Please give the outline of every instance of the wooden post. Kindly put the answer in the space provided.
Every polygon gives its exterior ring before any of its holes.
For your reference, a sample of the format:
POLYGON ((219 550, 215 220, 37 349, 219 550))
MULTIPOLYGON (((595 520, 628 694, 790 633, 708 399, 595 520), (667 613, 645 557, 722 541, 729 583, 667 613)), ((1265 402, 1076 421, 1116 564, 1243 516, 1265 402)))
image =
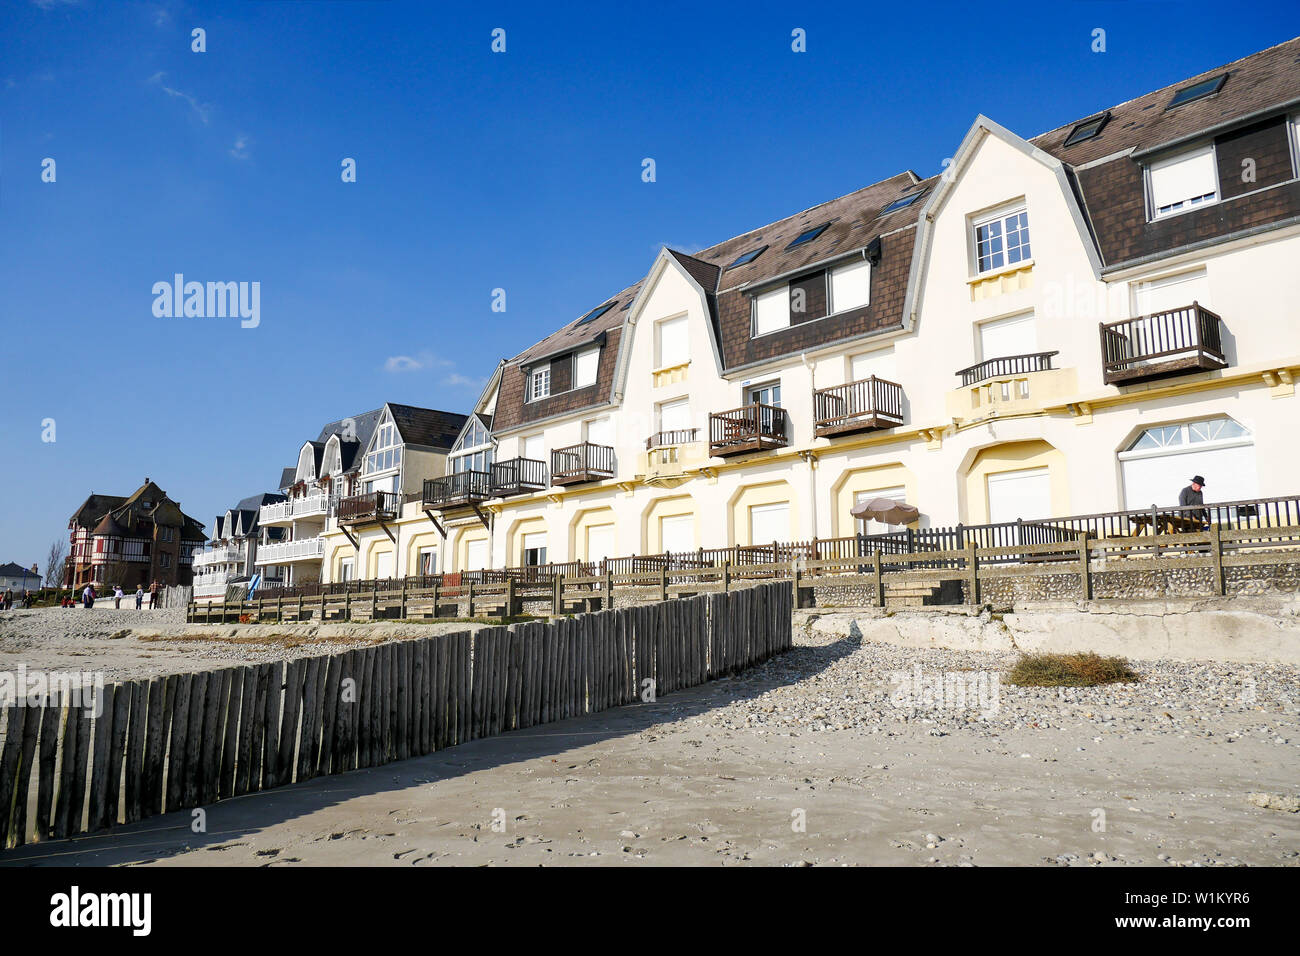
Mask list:
POLYGON ((1090 552, 1088 536, 1085 532, 1078 540, 1078 552, 1080 583, 1080 588, 1082 600, 1088 601, 1092 599, 1092 595, 1089 566, 1090 552))
POLYGON ((801 572, 798 560, 794 558, 791 562, 792 595, 794 608, 800 608, 800 590, 801 572))
POLYGON ((375 621, 377 617, 377 604, 378 580, 377 578, 373 580, 372 589, 372 604, 370 618, 371 622, 375 621))
POLYGON ((883 580, 881 556, 881 550, 877 547, 872 554, 872 564, 875 593, 876 607, 885 607, 885 598, 883 580))
POLYGON ((978 604, 980 600, 978 572, 978 560, 976 542, 972 541, 966 545, 966 562, 969 580, 969 587, 968 604, 978 604))
POLYGON ((1153 543, 1154 556, 1158 558, 1160 555, 1160 550, 1158 540, 1158 528, 1157 524, 1158 518, 1158 514, 1154 504, 1151 513, 1151 532, 1153 543))
POLYGON ((351 612, 350 607, 351 603, 350 598, 350 582, 345 582, 345 595, 344 620, 351 621, 351 612))
POLYGON ((319 618, 322 623, 325 619, 326 610, 325 591, 323 585, 320 588, 320 614, 319 618))
POLYGON ((553 579, 552 613, 556 616, 562 614, 563 602, 563 575, 557 574, 553 579))
POLYGON ((407 615, 407 583, 408 579, 404 575, 402 582, 402 584, 400 615, 401 619, 405 619, 407 615))
POLYGON ((722 576, 723 592, 726 593, 730 591, 731 567, 731 561, 724 561, 722 567, 722 576))
POLYGON ((660 564, 660 580, 659 584, 660 594, 660 602, 667 601, 668 597, 667 569, 665 564, 660 564))
POLYGON ((474 581, 470 580, 467 585, 468 603, 467 616, 471 618, 474 616, 474 581))
POLYGON ((606 610, 614 608, 614 600, 612 580, 612 575, 606 564, 604 571, 603 580, 603 585, 605 592, 605 601, 604 605, 606 610))
POLYGON ((1223 567, 1223 557, 1221 531, 1219 525, 1212 525, 1209 531, 1210 541, 1210 547, 1215 593, 1221 596, 1225 594, 1225 581, 1223 567))
POLYGON ((503 617, 511 617, 515 615, 516 593, 516 584, 514 576, 510 575, 506 579, 505 606, 503 612, 503 617))
POLYGON ((440 578, 436 578, 433 582, 433 592, 432 596, 433 614, 435 619, 437 616, 437 611, 440 594, 440 578))
POLYGON ((277 594, 277 623, 282 623, 283 619, 283 596, 282 591, 277 594))

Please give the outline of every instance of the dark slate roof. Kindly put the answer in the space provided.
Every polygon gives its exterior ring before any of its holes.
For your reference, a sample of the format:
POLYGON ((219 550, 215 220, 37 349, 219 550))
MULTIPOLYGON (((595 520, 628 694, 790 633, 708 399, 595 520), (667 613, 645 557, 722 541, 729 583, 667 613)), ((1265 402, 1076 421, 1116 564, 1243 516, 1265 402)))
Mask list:
POLYGON ((0 576, 23 576, 24 574, 31 576, 33 573, 30 568, 26 568, 14 562, 10 562, 0 566, 0 576))
POLYGON ((91 493, 86 500, 77 510, 72 517, 71 522, 81 527, 92 528, 97 524, 104 514, 122 505, 128 499, 123 496, 107 495, 91 493))
POLYGON ((296 480, 296 466, 292 466, 283 468, 279 488, 284 489, 292 487, 296 480))
POLYGON ((278 493, 262 493, 244 498, 237 504, 235 510, 256 512, 261 506, 286 500, 286 496, 278 493))
POLYGON ((1107 111, 1103 103, 1095 112, 1033 138, 1030 142, 1068 163, 1078 166, 1129 148, 1143 150, 1177 140, 1213 126, 1271 107, 1294 102, 1298 97, 1297 78, 1300 74, 1300 36, 1233 62, 1208 69, 1192 77, 1180 79, 1163 88, 1109 108, 1110 118, 1098 136, 1067 147, 1062 145, 1077 123, 1107 111), (1216 94, 1165 110, 1175 91, 1228 71, 1228 79, 1216 94))
POLYGON ((394 423, 404 444, 421 445, 442 449, 450 449, 467 419, 467 415, 392 403, 388 404, 394 423))

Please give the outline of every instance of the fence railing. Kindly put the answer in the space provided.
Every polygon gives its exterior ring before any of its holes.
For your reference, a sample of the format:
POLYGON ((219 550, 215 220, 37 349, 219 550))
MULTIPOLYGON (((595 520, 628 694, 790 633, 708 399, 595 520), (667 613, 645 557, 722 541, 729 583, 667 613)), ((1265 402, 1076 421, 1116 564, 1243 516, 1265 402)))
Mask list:
POLYGON ((1167 363, 1185 361, 1189 367, 1221 367, 1226 364, 1222 343, 1222 318, 1194 301, 1190 306, 1100 325, 1104 378, 1106 382, 1130 380, 1156 373, 1167 363))
POLYGON ((352 496, 341 499, 338 505, 337 513, 339 522, 355 522, 369 520, 392 520, 401 514, 401 496, 394 492, 376 491, 352 496))
POLYGON ((491 491, 493 495, 504 497, 544 490, 549 482, 546 462, 540 460, 518 457, 513 459, 495 462, 491 466, 490 478, 491 491))
POLYGON ((903 390, 901 385, 872 376, 866 379, 814 391, 814 423, 818 434, 834 434, 859 424, 882 426, 897 425, 903 423, 903 390))
POLYGON ((0 707, 4 731, 0 760, 0 849, 73 836, 323 776, 419 756, 480 738, 652 699, 751 667, 792 647, 791 588, 773 586, 561 619, 391 642, 337 654, 106 685, 88 701, 45 698, 0 707))
POLYGON ((553 450, 551 457, 551 470, 552 482, 558 485, 614 477, 614 450, 611 446, 599 445, 587 441, 575 445, 553 450))
POLYGON ((970 386, 982 381, 1003 376, 1024 374, 1052 370, 1052 358, 1059 354, 1058 350, 1020 355, 992 358, 959 371, 955 373, 961 377, 963 386, 970 386))
POLYGON ((699 428, 688 428, 687 429, 663 430, 655 433, 646 439, 646 449, 650 450, 695 442, 699 440, 699 428))
POLYGON ((491 496, 491 474, 486 471, 467 470, 450 474, 442 477, 424 480, 422 490, 422 505, 428 508, 435 509, 467 504, 485 500, 491 496))
POLYGON ((710 452, 716 456, 724 456, 756 450, 783 447, 788 443, 788 413, 782 407, 755 402, 738 408, 709 414, 709 430, 710 452))

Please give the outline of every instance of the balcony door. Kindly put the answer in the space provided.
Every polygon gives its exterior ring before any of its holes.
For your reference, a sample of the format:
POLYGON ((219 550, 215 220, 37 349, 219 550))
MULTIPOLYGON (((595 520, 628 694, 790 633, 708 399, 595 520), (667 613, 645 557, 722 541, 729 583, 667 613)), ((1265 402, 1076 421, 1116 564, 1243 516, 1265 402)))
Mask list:
POLYGON ((987 361, 997 358, 1033 354, 1039 350, 1035 325, 1035 319, 1033 313, 1029 313, 983 323, 979 327, 980 351, 980 361, 987 361))
POLYGON ((592 444, 613 447, 613 428, 611 419, 604 418, 590 421, 586 425, 586 441, 592 444))
POLYGON ((1137 365, 1168 362, 1193 355, 1199 346, 1199 325, 1189 315, 1169 316, 1170 312, 1188 307, 1194 302, 1208 307, 1209 290, 1206 270, 1202 268, 1158 279, 1135 283, 1133 287, 1133 307, 1136 320, 1128 326, 1131 354, 1172 353, 1132 364, 1137 365))
POLYGON ((898 381, 894 349, 890 347, 856 355, 850 359, 850 382, 861 381, 874 377, 894 382, 898 381))
POLYGON ((376 578, 380 580, 384 580, 392 578, 394 573, 394 557, 393 552, 389 551, 377 554, 376 574, 376 578))
POLYGON ((543 532, 526 533, 522 535, 522 566, 527 567, 537 567, 547 563, 547 533, 543 532))

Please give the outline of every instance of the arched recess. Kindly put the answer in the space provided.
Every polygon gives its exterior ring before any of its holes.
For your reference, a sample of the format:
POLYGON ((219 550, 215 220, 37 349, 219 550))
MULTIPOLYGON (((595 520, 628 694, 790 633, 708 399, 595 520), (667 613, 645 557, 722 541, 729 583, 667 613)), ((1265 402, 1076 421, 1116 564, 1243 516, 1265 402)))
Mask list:
POLYGON ((976 452, 961 477, 964 486, 967 510, 966 523, 975 524, 1056 517, 1069 514, 1069 494, 1066 460, 1063 453, 1044 440, 1026 440, 989 445, 976 452))
POLYGON ((847 537, 858 533, 858 522, 851 514, 851 510, 861 496, 888 495, 898 489, 903 489, 903 500, 921 509, 924 515, 923 502, 919 502, 917 481, 910 469, 898 462, 852 469, 842 473, 831 486, 831 533, 833 537, 847 537))
POLYGON ((728 502, 728 541, 718 545, 735 545, 770 544, 775 540, 783 543, 796 540, 799 524, 798 501, 789 483, 783 479, 742 486, 733 493, 728 502), (763 540, 754 541, 756 535, 763 540))

